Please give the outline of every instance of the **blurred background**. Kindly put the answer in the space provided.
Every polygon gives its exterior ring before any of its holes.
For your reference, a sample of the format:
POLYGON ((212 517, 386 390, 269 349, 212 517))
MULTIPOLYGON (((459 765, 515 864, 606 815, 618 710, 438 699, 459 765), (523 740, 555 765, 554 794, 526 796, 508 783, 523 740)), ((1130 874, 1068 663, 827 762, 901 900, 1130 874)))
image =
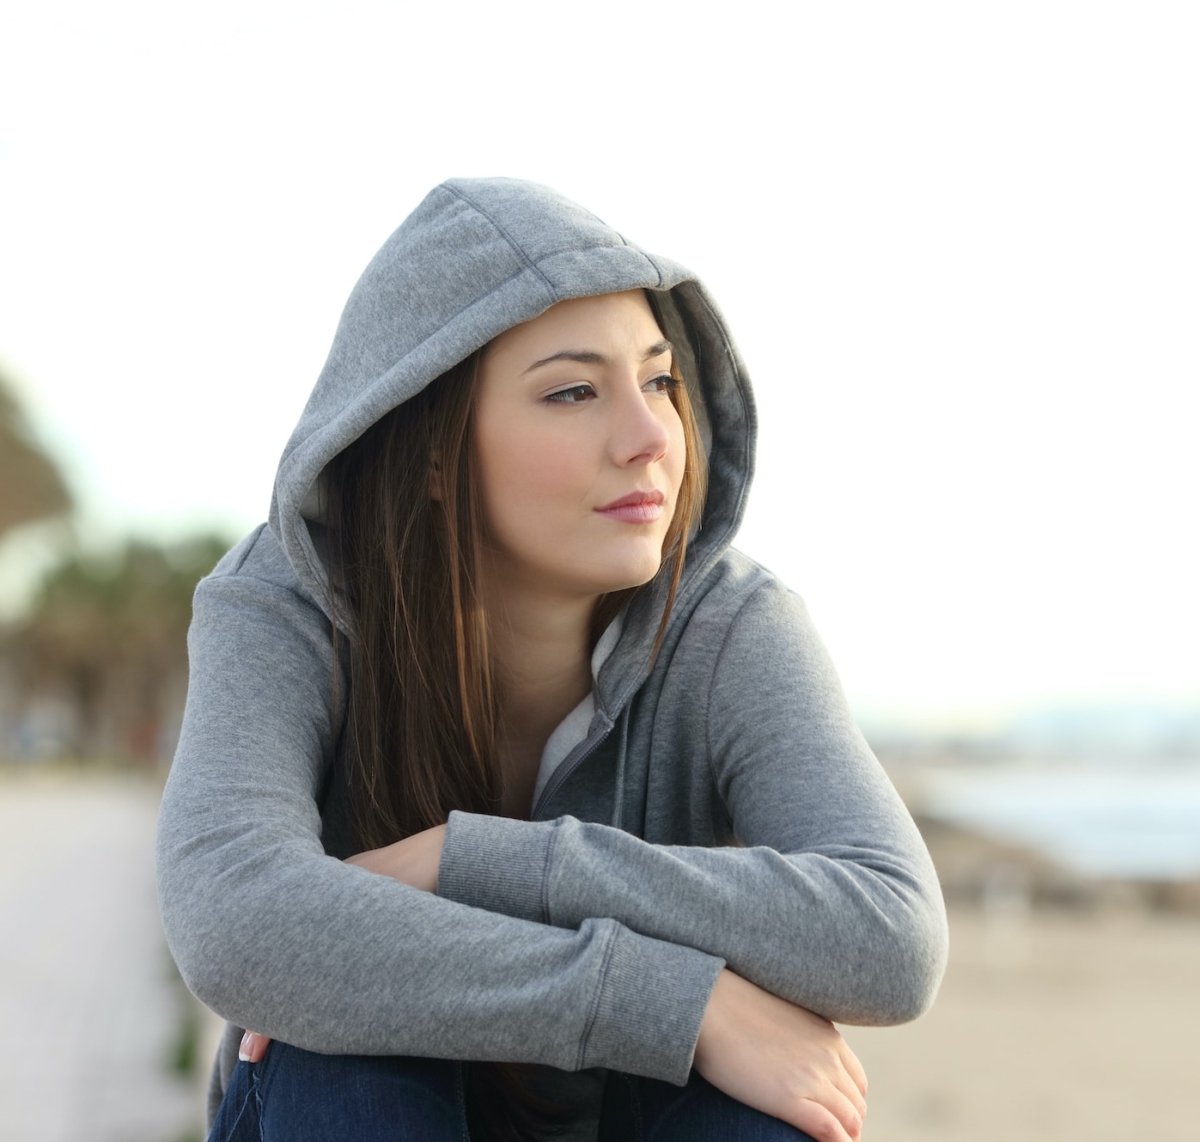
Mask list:
POLYGON ((1200 13, 1187 2, 816 4, 416 4, 401 2, 7 3, 0 10, 0 1099, 0 1140, 174 1142, 201 1138, 199 1100, 215 1025, 178 983, 157 926, 151 863, 155 806, 180 722, 191 589, 226 547, 266 516, 275 463, 321 366, 344 299, 371 254, 432 185, 451 175, 511 174, 553 184, 644 245, 696 268, 725 309, 756 384, 761 422, 758 475, 740 545, 806 596, 865 731, 917 817, 938 863, 952 917, 953 962, 935 1011, 908 1028, 846 1032, 873 1081, 868 1139, 1194 1139, 1200 1103, 1192 1082, 1200 1001, 1200 448, 1200 148, 1200 13))

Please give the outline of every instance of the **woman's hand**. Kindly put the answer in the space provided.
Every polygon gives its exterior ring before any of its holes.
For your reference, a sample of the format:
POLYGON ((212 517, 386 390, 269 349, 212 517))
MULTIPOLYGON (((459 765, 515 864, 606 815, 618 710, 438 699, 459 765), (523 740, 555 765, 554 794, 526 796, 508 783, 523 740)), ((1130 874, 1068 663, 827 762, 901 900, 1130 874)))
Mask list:
POLYGON ((378 874, 388 876, 412 887, 432 893, 437 891, 437 876, 446 830, 445 824, 412 835, 396 843, 347 858, 346 863, 356 865, 378 874))
MULTIPOLYGON (((437 888, 437 875, 446 829, 446 825, 440 825, 410 836, 396 843, 349 857, 345 863, 356 865, 376 874, 389 876, 416 889, 435 893, 437 888)), ((239 1048, 239 1059, 252 1063, 260 1062, 271 1040, 268 1036, 246 1031, 239 1048)))
POLYGON ((702 1022, 694 1058, 695 1067, 709 1082, 739 1101, 785 1121, 822 1142, 858 1142, 866 1109, 867 1079, 861 1065, 833 1024, 817 1015, 777 997, 726 969, 719 975, 702 1022))

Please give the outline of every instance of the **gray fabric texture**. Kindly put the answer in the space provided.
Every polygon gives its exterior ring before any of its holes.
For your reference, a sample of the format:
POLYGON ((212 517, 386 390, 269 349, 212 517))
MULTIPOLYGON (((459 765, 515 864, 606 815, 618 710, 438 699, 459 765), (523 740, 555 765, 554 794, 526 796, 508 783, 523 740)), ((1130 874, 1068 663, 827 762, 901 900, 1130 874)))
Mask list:
POLYGON ((269 520, 228 554, 197 590, 189 642, 191 673, 182 735, 162 803, 158 848, 159 899, 169 946, 190 989, 232 1025, 219 1058, 213 1096, 219 1098, 243 1026, 315 1051, 531 1062, 565 1070, 611 1068, 685 1083, 707 998, 723 964, 784 998, 842 1022, 884 1025, 914 1018, 931 1003, 944 967, 948 939, 940 891, 921 836, 854 723, 832 666, 800 600, 764 569, 730 548, 752 476, 755 417, 746 371, 712 298, 684 267, 641 251, 590 214, 548 189, 513 179, 452 180, 435 189, 379 251, 348 300, 328 361, 280 463, 269 520), (313 490, 325 465, 376 419, 502 331, 567 298, 638 288, 653 290, 704 418, 711 489, 660 655, 650 658, 666 585, 657 581, 627 611, 618 643, 598 673, 590 729, 544 784, 528 821, 453 812, 434 896, 345 864, 343 804, 328 779, 343 715, 334 704, 331 623, 340 622, 318 549, 313 490))

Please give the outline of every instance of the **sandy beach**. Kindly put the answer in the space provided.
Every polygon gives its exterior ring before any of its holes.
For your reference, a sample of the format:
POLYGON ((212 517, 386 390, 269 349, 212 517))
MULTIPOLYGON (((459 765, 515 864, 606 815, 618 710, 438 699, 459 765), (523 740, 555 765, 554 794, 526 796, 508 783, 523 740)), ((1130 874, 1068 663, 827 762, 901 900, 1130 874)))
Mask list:
POLYGON ((866 1067, 870 1083, 867 1138, 873 1142, 1075 1142, 1153 1139, 1157 1142, 1193 1142, 1200 1134, 1200 1090, 1194 1077, 1200 1057, 1195 1028, 1200 1012, 1200 919, 1112 908, 1095 915, 1037 912, 991 915, 959 909, 951 913, 952 957, 935 1009, 914 1024, 888 1029, 847 1028, 844 1033, 866 1067))
POLYGON ((159 791, 156 783, 137 774, 0 768, 0 1142, 194 1142, 201 1137, 199 1066, 179 1066, 195 1005, 175 976, 159 926, 153 867, 153 843, 159 791))
MULTIPOLYGON (((1072 910, 1038 907, 1016 898, 951 911, 953 954, 942 992, 932 1012, 913 1025, 884 1029, 844 1029, 871 1078, 867 1139, 873 1142, 1103 1142, 1144 1138, 1164 1142, 1194 1142, 1200 1110, 1193 1073, 1200 1058, 1193 1027, 1200 1015, 1200 916, 1147 909, 1133 896, 1127 903, 1072 910)), ((156 798, 154 783, 130 778, 0 773, 0 1101, 5 1106, 0 1142, 173 1142, 200 1137, 200 1082, 207 1058, 187 1078, 168 1066, 188 1005, 169 977, 154 904, 151 860, 156 798)))

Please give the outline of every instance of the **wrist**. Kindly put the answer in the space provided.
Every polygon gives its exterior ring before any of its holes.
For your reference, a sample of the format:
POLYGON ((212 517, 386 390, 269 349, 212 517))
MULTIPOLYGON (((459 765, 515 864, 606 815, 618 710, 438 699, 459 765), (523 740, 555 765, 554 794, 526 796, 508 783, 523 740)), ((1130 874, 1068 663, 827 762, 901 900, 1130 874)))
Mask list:
POLYGON ((727 968, 722 968, 717 976, 702 1018, 696 1043, 694 1061, 697 1068, 702 1067, 709 1056, 713 1042, 720 1034, 724 1021, 731 987, 737 986, 734 982, 738 977, 727 968))

